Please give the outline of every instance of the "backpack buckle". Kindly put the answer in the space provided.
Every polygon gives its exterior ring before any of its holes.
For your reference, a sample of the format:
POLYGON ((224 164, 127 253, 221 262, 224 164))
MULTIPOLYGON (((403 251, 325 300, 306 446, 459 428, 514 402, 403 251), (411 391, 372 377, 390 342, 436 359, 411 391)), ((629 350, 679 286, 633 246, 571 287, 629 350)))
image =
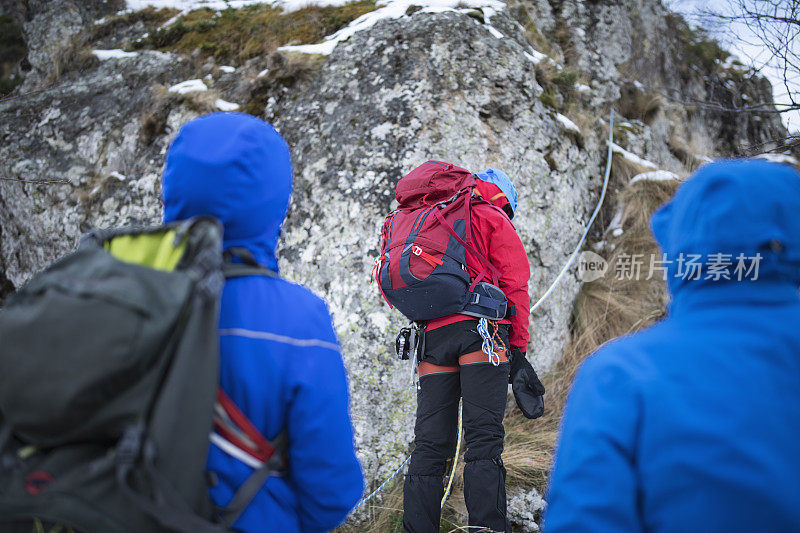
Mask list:
POLYGON ((421 255, 423 251, 418 245, 414 245, 412 248, 412 253, 417 256, 421 256, 421 255))

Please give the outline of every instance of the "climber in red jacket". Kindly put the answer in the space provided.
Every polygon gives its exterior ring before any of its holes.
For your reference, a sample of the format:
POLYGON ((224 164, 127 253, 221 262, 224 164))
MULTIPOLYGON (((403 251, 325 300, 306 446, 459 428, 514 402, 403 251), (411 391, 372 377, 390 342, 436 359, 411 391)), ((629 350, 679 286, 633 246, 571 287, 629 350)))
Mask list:
MULTIPOLYGON (((494 531, 512 531, 506 516, 505 471, 501 458, 504 436, 503 422, 508 382, 512 382, 517 403, 528 418, 541 416, 544 390, 525 356, 528 340, 529 299, 528 286, 530 271, 527 255, 511 221, 517 205, 517 194, 512 182, 501 170, 488 169, 474 176, 464 175, 465 184, 475 178, 477 194, 494 205, 475 201, 471 206, 472 245, 495 269, 499 286, 516 312, 507 318, 488 322, 488 336, 479 334, 477 318, 462 313, 428 320, 418 369, 419 383, 414 449, 404 487, 404 531, 412 533, 431 533, 439 531, 440 510, 446 461, 455 453, 459 399, 463 397, 463 422, 466 445, 464 476, 464 491, 470 526, 488 528, 494 531), (493 349, 499 357, 499 364, 492 364, 486 352, 493 349), (489 335, 494 340, 490 348, 485 340, 489 335)), ((471 279, 480 278, 486 272, 484 262, 467 248, 466 269, 471 279)), ((447 172, 464 171, 450 165, 447 172)))

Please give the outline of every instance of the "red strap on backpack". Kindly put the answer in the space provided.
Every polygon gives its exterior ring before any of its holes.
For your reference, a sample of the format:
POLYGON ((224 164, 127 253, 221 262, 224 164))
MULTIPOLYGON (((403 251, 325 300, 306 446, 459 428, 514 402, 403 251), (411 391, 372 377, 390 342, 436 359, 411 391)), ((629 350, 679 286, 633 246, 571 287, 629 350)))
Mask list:
MULTIPOLYGON (((474 290, 474 287, 485 277, 487 273, 490 273, 494 284, 498 286, 500 273, 498 269, 490 263, 488 259, 469 243, 464 241, 453 229, 439 212, 439 209, 435 209, 433 212, 435 216, 440 223, 466 250, 479 259, 483 266, 482 270, 472 283, 470 287, 470 291, 474 290)), ((467 215, 467 226, 466 235, 468 240, 472 230, 468 214, 467 215)), ((469 201, 467 201, 467 213, 469 213, 469 201)))
POLYGON ((217 402, 215 406, 214 429, 226 440, 249 455, 262 462, 266 463, 276 452, 274 447, 241 411, 222 389, 218 387, 217 402))

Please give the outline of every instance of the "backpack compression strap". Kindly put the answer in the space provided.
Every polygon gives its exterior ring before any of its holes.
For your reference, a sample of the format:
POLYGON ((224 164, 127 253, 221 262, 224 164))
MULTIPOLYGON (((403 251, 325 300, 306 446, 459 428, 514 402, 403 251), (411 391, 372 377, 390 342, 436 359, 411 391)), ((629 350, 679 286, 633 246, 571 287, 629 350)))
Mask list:
POLYGON ((499 270, 489 262, 489 260, 474 247, 463 240, 446 221, 437 208, 432 211, 435 216, 445 229, 468 251, 478 258, 483 265, 483 268, 480 274, 475 280, 470 287, 470 291, 474 290, 475 285, 489 272, 496 286, 500 276, 499 270))

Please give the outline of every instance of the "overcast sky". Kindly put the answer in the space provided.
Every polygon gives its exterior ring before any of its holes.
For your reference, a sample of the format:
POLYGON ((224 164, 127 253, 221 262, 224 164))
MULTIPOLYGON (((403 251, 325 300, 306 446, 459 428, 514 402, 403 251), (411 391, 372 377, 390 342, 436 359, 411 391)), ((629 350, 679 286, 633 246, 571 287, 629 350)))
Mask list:
MULTIPOLYGON (((772 57, 764 47, 756 45, 757 38, 743 25, 738 22, 735 26, 708 28, 717 39, 730 51, 736 54, 744 64, 752 66, 758 69, 772 82, 775 103, 788 103, 787 92, 782 73, 775 65, 771 64, 772 57)), ((691 24, 700 24, 697 14, 700 9, 719 11, 725 12, 730 6, 733 0, 664 0, 664 4, 672 10, 682 13, 691 24)), ((800 132, 800 110, 781 114, 784 122, 790 132, 800 132)), ((792 79, 793 92, 800 92, 800 79, 792 79)), ((800 56, 800 42, 795 42, 792 45, 800 56)))

